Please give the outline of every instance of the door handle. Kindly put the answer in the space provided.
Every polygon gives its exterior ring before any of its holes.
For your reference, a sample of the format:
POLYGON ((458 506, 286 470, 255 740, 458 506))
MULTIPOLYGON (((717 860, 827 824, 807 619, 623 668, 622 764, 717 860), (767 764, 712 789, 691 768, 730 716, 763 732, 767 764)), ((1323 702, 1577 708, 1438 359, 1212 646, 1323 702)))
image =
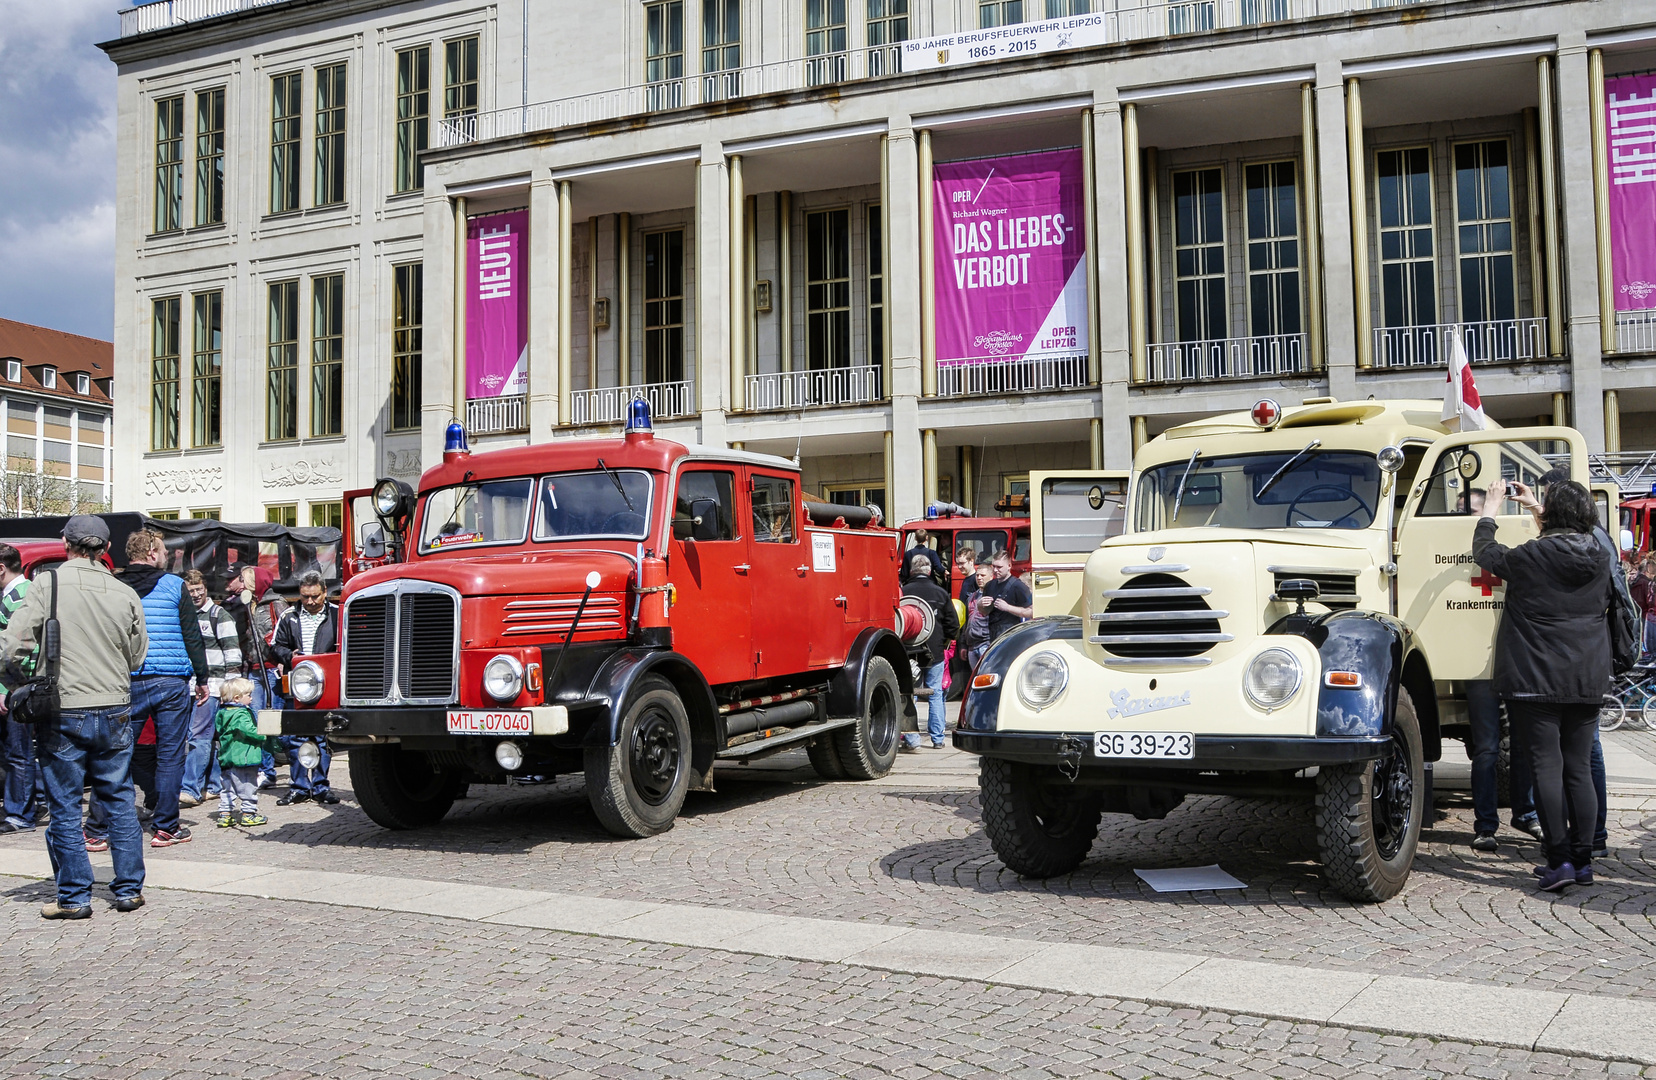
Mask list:
POLYGON ((796 573, 803 575, 809 572, 809 566, 806 564, 795 567, 796 573))
POLYGON ((1058 580, 1058 574, 1050 572, 1043 572, 1037 571, 1032 574, 1034 582, 1037 586, 1048 584, 1056 584, 1058 580))
POLYGON ((751 568, 750 564, 738 564, 733 568, 738 574, 747 574, 751 568))

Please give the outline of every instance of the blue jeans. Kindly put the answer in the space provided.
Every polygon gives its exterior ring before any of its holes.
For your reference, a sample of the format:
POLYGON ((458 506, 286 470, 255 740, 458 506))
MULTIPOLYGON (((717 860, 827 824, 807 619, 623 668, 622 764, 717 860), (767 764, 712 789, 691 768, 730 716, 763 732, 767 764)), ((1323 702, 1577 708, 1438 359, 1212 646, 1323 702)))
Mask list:
POLYGON ((199 799, 207 795, 217 795, 220 787, 218 755, 213 752, 213 720, 218 714, 219 698, 211 697, 199 705, 192 706, 190 713, 190 735, 184 746, 184 780, 179 786, 185 794, 199 799))
POLYGON ((331 753, 325 738, 314 738, 299 736, 282 736, 279 741, 289 757, 290 790, 310 795, 330 791, 330 785, 327 773, 331 762, 331 753), (314 741, 320 752, 320 761, 316 769, 306 769, 298 764, 297 748, 306 741, 314 741))
POLYGON ((1656 652, 1656 619, 1647 618, 1644 624, 1643 647, 1643 659, 1650 659, 1653 652, 1656 652))
POLYGON ((88 710, 63 710, 58 720, 37 732, 38 761, 44 775, 51 816, 46 832, 47 845, 58 887, 58 903, 70 907, 89 906, 94 876, 80 827, 82 791, 89 783, 93 804, 106 820, 114 871, 111 889, 117 899, 139 894, 144 883, 143 835, 136 818, 130 772, 131 756, 137 730, 125 707, 88 710))
POLYGON ((1593 734, 1593 742, 1590 757, 1590 771, 1597 801, 1597 813, 1593 844, 1594 849, 1607 848, 1607 777, 1599 730, 1595 727, 1593 734))
MULTIPOLYGON (((928 703, 928 733, 934 746, 943 746, 946 722, 946 695, 942 688, 942 679, 947 662, 940 660, 924 671, 924 686, 932 691, 928 703)), ((919 732, 905 737, 911 746, 919 746, 919 732)))
MULTIPOLYGON (((285 703, 280 694, 280 676, 273 671, 265 669, 261 671, 255 671, 248 676, 254 684, 254 698, 253 707, 256 715, 260 709, 283 709, 285 703)), ((259 768, 259 773, 273 783, 277 776, 277 767, 273 753, 267 749, 263 754, 259 768)))
MULTIPOLYGON (((1496 767, 1499 750, 1501 723, 1500 701, 1488 680, 1472 680, 1467 683, 1467 701, 1471 732, 1471 778, 1475 820, 1474 829, 1476 834, 1494 834, 1500 824, 1496 787, 1496 767)), ((1517 725, 1513 725, 1508 775, 1512 820, 1517 821, 1535 816, 1533 793, 1532 763, 1527 744, 1517 725)))
POLYGON ((36 800, 36 790, 40 783, 35 758, 35 742, 33 726, 6 719, 0 719, 0 724, 4 729, 4 750, 6 770, 3 797, 3 815, 5 820, 18 827, 34 829, 39 807, 36 800))
POLYGON ((179 796, 183 779, 186 748, 192 710, 191 681, 188 677, 168 676, 138 676, 131 680, 131 715, 136 733, 146 717, 153 716, 156 730, 156 806, 151 825, 155 831, 176 832, 179 826, 179 796))

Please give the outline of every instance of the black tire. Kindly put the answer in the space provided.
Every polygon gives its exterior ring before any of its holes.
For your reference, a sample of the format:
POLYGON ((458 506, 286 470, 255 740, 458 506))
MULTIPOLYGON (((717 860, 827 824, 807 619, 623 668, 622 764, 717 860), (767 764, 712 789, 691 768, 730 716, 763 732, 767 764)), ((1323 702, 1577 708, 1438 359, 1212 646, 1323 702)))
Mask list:
POLYGON ((1102 808, 1096 793, 1086 789, 1042 783, 1042 771, 1028 764, 985 757, 980 760, 980 798, 984 828, 997 855, 1007 867, 1023 877, 1046 878, 1072 871, 1082 863, 1096 838, 1102 808))
POLYGON ((446 815, 465 783, 458 770, 434 766, 426 753, 405 750, 397 745, 354 746, 349 756, 349 773, 354 793, 359 804, 373 821, 389 830, 408 830, 435 824, 446 815))
POLYGON ((635 839, 655 835, 671 829, 684 801, 690 780, 692 741, 687 713, 677 691, 663 678, 646 675, 633 690, 622 718, 615 747, 591 747, 585 751, 585 774, 588 799, 604 828, 616 836, 635 839))
POLYGON ((1395 896, 1405 885, 1415 856, 1424 810, 1424 767, 1418 718, 1409 693, 1400 687, 1392 735, 1392 752, 1380 761, 1321 767, 1317 776, 1316 827, 1325 880, 1345 898, 1359 902, 1379 902, 1395 896))
POLYGON ((900 740, 900 726, 903 706, 899 682, 889 662, 877 656, 870 659, 864 674, 862 699, 857 723, 833 732, 834 747, 846 776, 860 780, 878 779, 888 774, 894 764, 900 740))
POLYGON ((807 752, 811 764, 820 777, 827 780, 839 780, 847 778, 845 767, 838 754, 832 733, 812 740, 807 745, 807 752))

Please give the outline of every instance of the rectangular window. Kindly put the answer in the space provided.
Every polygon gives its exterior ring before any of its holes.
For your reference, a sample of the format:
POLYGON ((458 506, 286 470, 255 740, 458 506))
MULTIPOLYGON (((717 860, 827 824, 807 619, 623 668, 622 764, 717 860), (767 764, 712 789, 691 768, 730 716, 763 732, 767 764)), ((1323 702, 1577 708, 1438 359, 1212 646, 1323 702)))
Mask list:
POLYGON ((900 50, 896 46, 909 38, 909 0, 866 0, 866 43, 868 47, 868 75, 873 76, 895 74, 901 70, 900 50))
POLYGON ((445 42, 445 73, 444 118, 475 115, 478 111, 479 59, 479 39, 474 36, 445 42))
POLYGON ((221 384, 222 372, 222 292, 195 294, 193 300, 192 367, 192 445, 197 447, 216 446, 222 442, 221 384))
POLYGON ((703 97, 706 102, 740 96, 740 0, 702 0, 702 42, 701 69, 704 74, 714 76, 703 80, 703 97))
POLYGON ((823 496, 827 501, 836 505, 849 506, 862 506, 873 505, 881 508, 883 514, 886 503, 886 495, 884 487, 845 485, 824 485, 823 496))
POLYGON ((343 503, 339 501, 310 503, 310 523, 312 527, 343 528, 343 503))
POLYGON ((300 132, 302 103, 301 96, 302 72, 272 77, 270 212, 274 214, 299 209, 300 132))
MULTIPOLYGON (((1513 225, 1508 142, 1500 140, 1455 145, 1460 309, 1463 322, 1509 321, 1516 317, 1513 225)), ((1469 345, 1486 341, 1488 335, 1470 335, 1469 345)))
POLYGON ((676 382, 684 380, 684 232, 680 230, 645 233, 643 240, 644 270, 644 381, 650 384, 676 382))
POLYGON ((266 522, 289 527, 297 527, 298 519, 298 509, 296 503, 285 504, 267 505, 266 510, 266 522))
POLYGON ((1046 0, 1045 7, 1045 18, 1052 19, 1090 13, 1091 0, 1046 0))
POLYGON ((342 274, 313 277, 311 434, 316 437, 342 434, 344 278, 342 274))
POLYGON ((882 207, 878 204, 869 206, 866 214, 868 262, 868 364, 883 365, 886 355, 884 337, 883 312, 883 234, 882 207))
POLYGON ((151 448, 155 450, 177 450, 179 443, 179 364, 180 297, 154 300, 152 307, 152 426, 151 448))
POLYGON ((224 222, 225 90, 221 88, 196 93, 196 184, 194 221, 197 226, 224 222))
POLYGON ((164 511, 153 511, 148 511, 148 516, 156 520, 173 521, 179 520, 180 516, 180 512, 176 510, 164 511))
POLYGON ((179 230, 182 226, 183 113, 184 100, 181 95, 160 100, 156 102, 154 234, 179 230))
POLYGON ((849 366, 851 362, 849 210, 843 208, 807 214, 807 345, 808 367, 813 370, 849 366))
POLYGON ((1283 21, 1292 17, 1288 0, 1241 0, 1241 22, 1245 25, 1253 25, 1266 22, 1283 21))
POLYGON ((1204 341, 1228 338, 1226 292, 1224 206, 1222 171, 1216 168, 1181 172, 1173 174, 1174 206, 1175 283, 1178 341, 1204 341))
POLYGON ((752 499, 753 539, 759 542, 791 543, 796 541, 795 509, 799 501, 794 497, 794 480, 779 477, 756 475, 752 477, 752 499))
POLYGON ((1296 162, 1290 161, 1246 165, 1245 170, 1248 292, 1250 333, 1255 336, 1295 335, 1301 331, 1301 301, 1296 162))
POLYGON ((274 441, 297 438, 298 334, 299 281, 272 283, 268 288, 267 375, 267 398, 266 439, 274 441))
POLYGON ((396 192, 418 190, 423 184, 423 168, 419 155, 428 147, 430 103, 430 48, 424 46, 397 52, 396 192))
POLYGON ((739 538, 734 526, 735 518, 734 473, 722 471, 686 471, 680 474, 676 496, 673 529, 680 540, 687 535, 695 535, 698 540, 715 541, 730 541, 739 538), (697 503, 713 503, 710 515, 706 506, 697 507, 697 503), (687 526, 694 528, 696 532, 680 532, 687 526), (690 519, 703 519, 692 526, 690 519))
POLYGON ((1380 152, 1377 156, 1379 239, 1383 326, 1392 327, 1431 325, 1437 323, 1432 204, 1429 149, 1424 147, 1380 152))
POLYGON ((675 108, 683 104, 681 87, 678 81, 683 75, 683 0, 667 0, 645 5, 645 81, 649 86, 646 106, 653 110, 675 108))
POLYGON ((212 506, 204 506, 190 511, 190 517, 198 521, 224 521, 224 511, 222 507, 212 506))
POLYGON ((1023 0, 981 0, 978 5, 979 19, 979 28, 987 28, 1017 24, 1023 22, 1023 0))
POLYGON ((1168 32, 1171 35, 1214 31, 1217 24, 1216 0, 1175 0, 1167 5, 1168 32))
POLYGON ((808 85, 819 85, 841 81, 847 77, 845 54, 848 45, 847 0, 806 0, 806 55, 812 59, 807 62, 806 81, 808 85))
POLYGON ((393 372, 391 398, 391 425, 394 430, 416 429, 420 426, 423 349, 422 334, 423 268, 421 262, 394 266, 393 327, 393 372))
POLYGON ((314 136, 314 206, 326 206, 344 202, 346 198, 345 146, 347 65, 343 62, 316 69, 314 136))

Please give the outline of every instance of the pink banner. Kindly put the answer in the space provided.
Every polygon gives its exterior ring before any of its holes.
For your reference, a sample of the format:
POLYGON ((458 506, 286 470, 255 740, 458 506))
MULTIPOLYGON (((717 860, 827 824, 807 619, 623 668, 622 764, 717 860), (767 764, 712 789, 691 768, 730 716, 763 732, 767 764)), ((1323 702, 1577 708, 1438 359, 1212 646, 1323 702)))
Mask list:
POLYGON ((1609 213, 1615 310, 1656 309, 1656 74, 1609 78, 1605 80, 1609 177, 1609 213))
POLYGON ((934 168, 935 315, 937 356, 940 362, 984 363, 1022 358, 1084 356, 1088 349, 1082 155, 1078 147, 981 160, 939 163, 934 168))
POLYGON ((467 229, 466 355, 468 397, 478 399, 527 393, 528 284, 526 270, 528 211, 519 211, 469 218, 467 229))

